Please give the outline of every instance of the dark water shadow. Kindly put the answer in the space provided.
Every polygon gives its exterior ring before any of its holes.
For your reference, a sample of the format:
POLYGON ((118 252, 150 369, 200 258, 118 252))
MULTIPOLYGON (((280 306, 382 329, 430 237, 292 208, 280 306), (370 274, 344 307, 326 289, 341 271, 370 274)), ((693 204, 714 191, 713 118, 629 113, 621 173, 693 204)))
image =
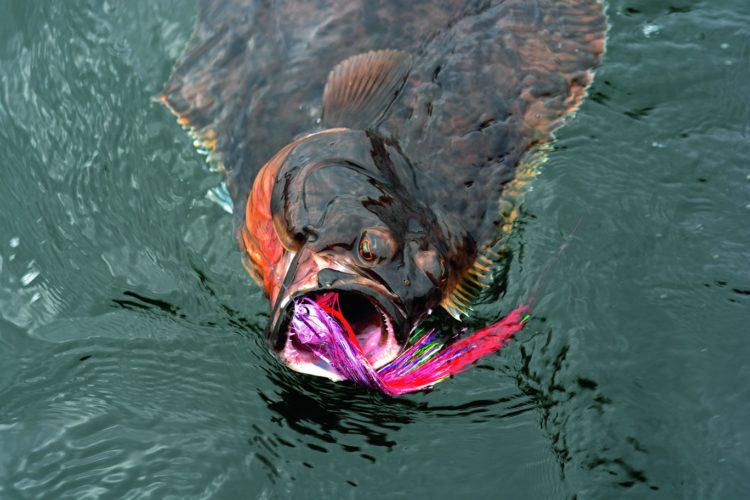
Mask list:
POLYGON ((517 373, 518 387, 533 400, 541 415, 541 425, 549 437, 552 449, 558 460, 561 478, 565 480, 570 475, 578 474, 581 468, 591 472, 624 489, 642 486, 654 491, 660 489, 648 478, 646 458, 649 452, 635 436, 625 435, 622 429, 611 429, 608 415, 612 415, 615 402, 607 395, 606 388, 591 377, 583 374, 584 369, 576 368, 569 358, 570 342, 557 342, 561 335, 556 335, 543 318, 536 318, 544 328, 534 341, 520 345, 521 365, 517 373), (577 438, 580 434, 584 425, 588 427, 585 442, 579 442, 577 438), (590 439, 592 434, 600 434, 600 439, 590 439), (588 423, 582 423, 585 414, 588 423))

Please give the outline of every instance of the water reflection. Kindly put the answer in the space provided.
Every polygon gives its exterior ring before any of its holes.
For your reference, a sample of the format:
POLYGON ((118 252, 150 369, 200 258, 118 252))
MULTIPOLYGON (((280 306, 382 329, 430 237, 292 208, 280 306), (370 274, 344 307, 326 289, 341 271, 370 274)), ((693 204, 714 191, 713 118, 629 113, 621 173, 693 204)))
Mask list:
MULTIPOLYGON (((336 444, 352 436, 360 437, 369 445, 391 449, 396 443, 388 434, 414 421, 408 400, 383 397, 368 390, 343 384, 337 384, 311 377, 299 375, 279 366, 277 373, 271 373, 269 378, 275 387, 274 394, 259 390, 258 394, 272 412, 291 429, 302 435, 312 439, 304 444, 316 450, 325 452, 327 446, 336 444)), ((349 452, 359 452, 361 447, 343 442, 340 447, 349 452)), ((362 457, 375 461, 369 454, 362 457)))
MULTIPOLYGON (((474 399, 470 393, 461 398, 459 394, 453 392, 448 399, 455 404, 439 404, 434 397, 434 391, 448 390, 448 382, 431 391, 425 391, 405 397, 388 397, 363 388, 344 383, 333 383, 320 378, 307 376, 292 372, 277 363, 266 372, 274 391, 259 390, 258 395, 276 416, 273 421, 294 430, 299 442, 317 451, 326 452, 330 446, 336 446, 347 452, 360 453, 363 445, 350 443, 361 440, 364 444, 390 450, 397 444, 397 434, 411 425, 428 420, 440 420, 446 423, 451 419, 470 424, 483 424, 512 418, 537 408, 536 400, 518 392, 500 396, 495 399, 474 399)), ((491 373, 499 369, 486 362, 474 368, 479 377, 492 377, 491 373)), ((374 461, 372 455, 360 454, 364 458, 374 461)))
POLYGON ((498 493, 531 498, 619 498, 670 497, 743 498, 748 482, 747 386, 736 383, 748 375, 747 311, 749 300, 746 151, 748 102, 744 94, 748 45, 747 2, 729 1, 670 6, 657 2, 609 2, 613 24, 609 54, 585 105, 560 136, 558 147, 521 208, 506 286, 490 289, 477 314, 484 321, 527 299, 542 269, 582 215, 581 231, 543 279, 533 321, 498 355, 431 391, 391 400, 361 389, 294 374, 278 364, 262 343, 268 305, 243 273, 231 234, 233 221, 202 196, 217 181, 206 174, 186 137, 148 97, 157 93, 188 39, 194 19, 181 2, 123 4, 7 2, 0 23, 0 56, 6 70, 0 79, 0 141, 4 154, 0 179, 0 497, 281 497, 414 496, 414 491, 437 498, 461 489, 468 498, 498 493))

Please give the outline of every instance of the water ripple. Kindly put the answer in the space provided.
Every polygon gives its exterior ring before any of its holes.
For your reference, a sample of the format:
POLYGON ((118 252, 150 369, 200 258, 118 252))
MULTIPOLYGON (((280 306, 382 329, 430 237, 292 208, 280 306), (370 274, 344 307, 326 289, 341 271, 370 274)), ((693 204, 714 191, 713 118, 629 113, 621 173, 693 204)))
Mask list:
POLYGON ((746 157, 750 103, 741 90, 746 87, 750 15, 739 1, 669 5, 658 2, 608 2, 613 24, 608 53, 584 107, 560 133, 557 148, 527 196, 511 241, 512 259, 500 285, 489 291, 478 315, 488 322, 534 295, 536 316, 502 352, 434 390, 395 399, 289 372, 268 353, 260 336, 268 319, 266 302, 244 273, 232 234, 232 219, 203 197, 218 179, 205 171, 185 135, 161 107, 151 103, 189 37, 193 14, 179 1, 118 3, 88 1, 69 3, 5 1, 0 22, 0 146, 0 388, 0 498, 286 497, 445 496, 449 494, 483 498, 499 492, 534 498, 740 497, 747 489, 749 388, 736 382, 750 375, 745 331, 750 282, 750 235, 742 229, 750 199, 746 157))

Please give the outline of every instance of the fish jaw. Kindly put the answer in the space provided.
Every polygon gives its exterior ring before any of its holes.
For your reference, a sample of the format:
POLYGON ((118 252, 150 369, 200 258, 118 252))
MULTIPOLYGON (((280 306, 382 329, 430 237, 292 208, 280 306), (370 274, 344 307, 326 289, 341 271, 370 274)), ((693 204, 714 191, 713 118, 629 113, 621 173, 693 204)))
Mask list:
POLYGON ((350 378, 346 373, 346 366, 341 366, 340 361, 325 354, 343 349, 356 351, 355 357, 366 361, 367 370, 373 371, 389 363, 401 353, 402 347, 397 340, 389 317, 376 303, 365 296, 354 292, 333 292, 311 293, 294 300, 292 318, 289 323, 286 342, 283 348, 278 354, 280 359, 289 367, 298 372, 324 377, 336 381, 350 378), (310 307, 317 299, 332 295, 340 304, 341 318, 323 313, 319 307, 310 307), (331 343, 339 343, 332 347, 331 343), (347 310, 348 318, 344 315, 347 310))
MULTIPOLYGON (((296 302, 304 299, 315 300, 324 294, 336 293, 342 317, 351 328, 355 339, 365 359, 376 369, 395 359, 403 349, 409 328, 405 315, 396 296, 389 292, 380 284, 351 271, 344 261, 308 251, 304 248, 294 257, 287 271, 293 271, 293 264, 297 270, 295 279, 287 280, 286 288, 277 292, 266 341, 282 362, 295 371, 336 380, 345 378, 326 360, 317 355, 297 334, 293 334, 294 307, 296 302)), ((325 331, 324 325, 317 324, 312 330, 325 331)), ((311 330, 308 335, 315 334, 311 330)))

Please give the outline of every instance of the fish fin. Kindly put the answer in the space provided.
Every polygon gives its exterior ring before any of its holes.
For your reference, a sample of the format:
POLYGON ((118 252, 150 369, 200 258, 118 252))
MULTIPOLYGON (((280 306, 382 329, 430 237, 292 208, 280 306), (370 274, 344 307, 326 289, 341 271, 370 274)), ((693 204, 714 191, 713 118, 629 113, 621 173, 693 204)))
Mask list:
POLYGON ((482 291, 494 281, 495 270, 506 262, 509 252, 505 240, 505 236, 503 232, 497 240, 484 246, 475 260, 449 295, 442 300, 441 305, 453 318, 460 321, 465 317, 470 316, 473 311, 473 305, 482 291))
POLYGON ((329 75, 324 92, 321 122, 325 128, 338 127, 345 127, 364 130, 375 126, 383 117, 402 89, 411 68, 411 58, 408 54, 395 50, 379 50, 352 56, 336 66, 329 75))
POLYGON ((500 228, 502 232, 501 238, 509 234, 518 215, 518 207, 524 194, 528 188, 529 183, 539 174, 541 168, 548 159, 548 154, 553 148, 552 143, 543 143, 535 147, 524 156, 516 169, 514 178, 504 186, 498 204, 498 208, 502 221, 500 228))
POLYGON ((172 112, 177 118, 177 122, 186 130, 193 141, 193 145, 199 154, 206 156, 206 161, 209 165, 211 170, 217 172, 224 174, 225 168, 220 154, 217 148, 217 135, 214 129, 210 127, 199 127, 191 122, 187 112, 181 112, 172 106, 166 94, 163 94, 152 99, 160 102, 172 112))
MULTIPOLYGON (((153 100, 161 102, 173 113, 177 116, 177 122, 186 130, 193 141, 193 145, 199 154, 206 156, 206 161, 211 171, 225 174, 226 170, 220 154, 217 149, 217 136, 215 130, 209 127, 205 127, 201 129, 193 125, 189 119, 186 113, 180 113, 173 108, 165 94, 154 98, 153 100)), ((227 212, 233 214, 233 203, 227 187, 226 182, 222 182, 219 186, 209 189, 206 194, 207 198, 216 203, 227 212)))
POLYGON ((208 199, 218 204, 222 209, 230 214, 233 214, 233 203, 229 192, 226 183, 222 182, 219 186, 215 186, 207 191, 206 196, 208 199))
POLYGON ((487 244, 481 249, 477 258, 450 294, 443 299, 441 306, 453 317, 458 320, 470 316, 473 310, 473 304, 485 288, 493 283, 498 266, 505 265, 509 252, 505 242, 506 238, 511 231, 518 214, 518 206, 529 182, 537 176, 542 165, 546 162, 549 152, 552 148, 550 144, 542 144, 527 154, 520 164, 513 179, 504 186, 498 205, 499 212, 502 222, 499 227, 499 235, 495 240, 487 244))

